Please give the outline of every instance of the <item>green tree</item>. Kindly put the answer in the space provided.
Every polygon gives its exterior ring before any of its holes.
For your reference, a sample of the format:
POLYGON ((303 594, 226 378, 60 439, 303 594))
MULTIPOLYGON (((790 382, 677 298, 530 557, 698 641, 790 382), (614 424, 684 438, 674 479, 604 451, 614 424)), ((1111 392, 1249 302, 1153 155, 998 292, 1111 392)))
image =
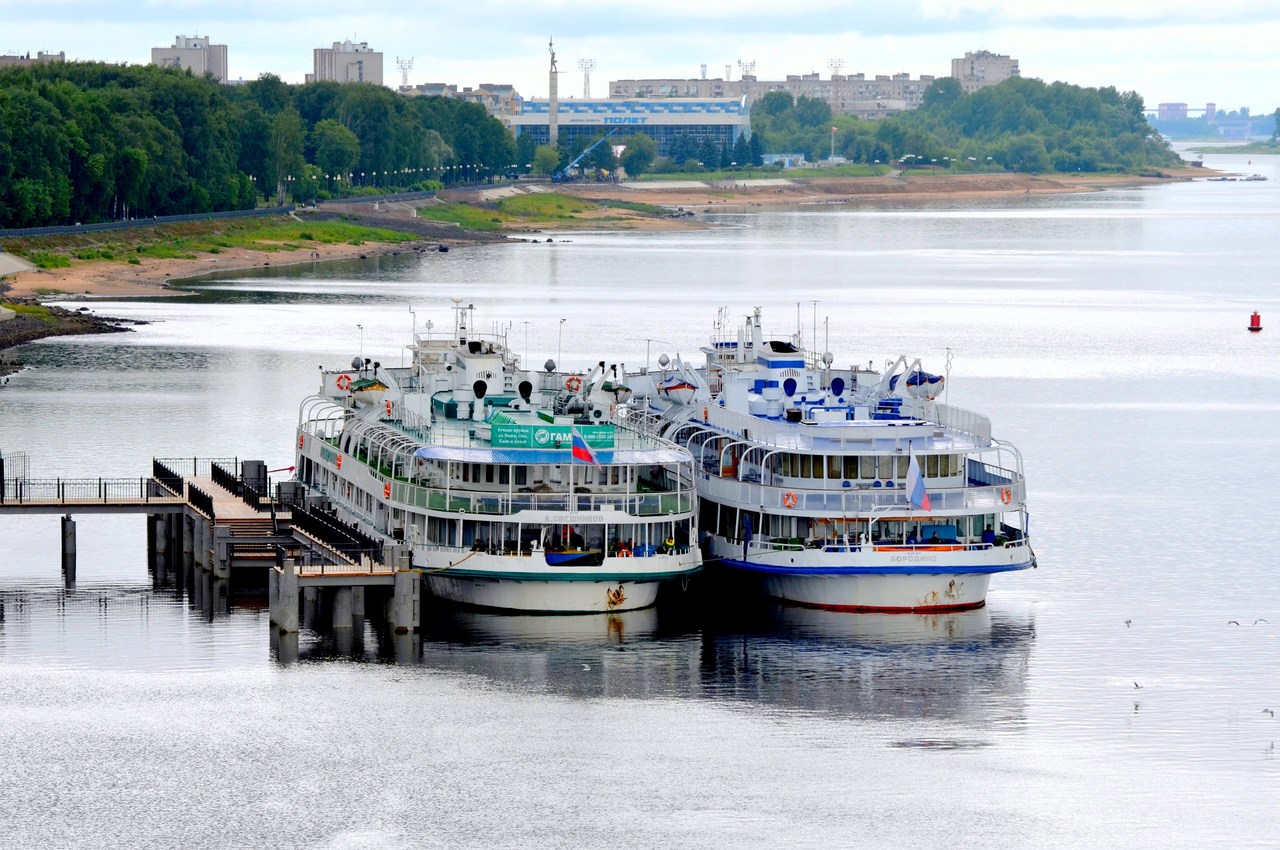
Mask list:
POLYGON ((747 167, 753 165, 753 158, 751 152, 751 146, 746 134, 740 134, 733 144, 732 153, 732 161, 736 163, 739 167, 747 167))
POLYGON ((297 111, 290 107, 277 115, 272 122, 269 148, 270 156, 268 179, 276 188, 277 202, 283 205, 286 195, 286 183, 291 179, 300 178, 305 161, 303 154, 305 135, 304 125, 297 111))
POLYGON ((360 144, 356 135, 333 119, 324 119, 315 124, 311 132, 311 146, 314 150, 314 162, 325 174, 330 175, 335 182, 342 182, 360 160, 360 144))
POLYGON ((533 165, 533 173, 541 175, 549 175, 553 173, 559 168, 560 160, 560 154, 556 149, 548 146, 538 146, 534 152, 533 165))
POLYGON ((626 147, 621 157, 621 163, 629 176, 634 177, 645 172, 652 166, 657 155, 657 144, 652 138, 642 132, 628 137, 626 147))

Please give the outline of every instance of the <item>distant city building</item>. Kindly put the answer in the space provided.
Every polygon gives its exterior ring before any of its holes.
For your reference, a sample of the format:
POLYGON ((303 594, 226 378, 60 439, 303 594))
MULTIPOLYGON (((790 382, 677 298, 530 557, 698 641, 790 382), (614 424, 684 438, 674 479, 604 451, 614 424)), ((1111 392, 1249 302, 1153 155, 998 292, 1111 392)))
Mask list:
POLYGON ((920 104, 924 90, 936 79, 928 74, 914 79, 906 72, 890 75, 877 75, 869 80, 865 74, 833 74, 825 80, 818 74, 789 75, 783 80, 761 80, 749 73, 738 80, 714 79, 680 79, 664 78, 619 80, 610 82, 611 98, 745 98, 750 105, 773 91, 785 91, 797 98, 803 96, 827 101, 834 113, 875 120, 891 113, 917 108, 920 104))
POLYGON ((522 98, 511 84, 481 83, 478 88, 464 87, 460 92, 456 85, 443 83, 427 83, 414 86, 401 86, 397 89, 400 94, 410 97, 427 96, 435 96, 451 98, 475 103, 485 108, 488 113, 509 128, 514 117, 520 110, 522 98))
POLYGON ((397 89, 400 94, 411 97, 427 96, 452 97, 457 94, 457 86, 453 84, 439 83, 425 83, 413 86, 402 86, 397 89))
POLYGON ((1159 103, 1157 109, 1158 120, 1163 121, 1186 120, 1188 116, 1188 104, 1184 103, 1159 103))
MULTIPOLYGON (((750 133, 749 107, 742 98, 668 98, 627 99, 564 99, 557 102, 557 119, 560 144, 570 147, 593 138, 602 131, 616 130, 610 144, 625 145, 628 136, 643 133, 656 140, 659 156, 669 155, 671 142, 679 135, 690 136, 699 142, 708 138, 717 146, 732 146, 739 136, 750 133)), ((519 112, 512 118, 511 126, 517 137, 530 134, 538 145, 548 145, 550 121, 550 99, 521 100, 519 112)))
POLYGON ((986 50, 982 50, 975 52, 967 52, 963 58, 951 59, 951 76, 958 80, 963 91, 973 92, 985 87, 996 85, 1012 77, 1020 77, 1018 61, 1006 55, 996 54, 986 50))
POLYGON ((41 51, 33 58, 29 52, 25 55, 0 55, 0 67, 29 66, 36 64, 44 64, 54 62, 66 62, 65 53, 61 52, 55 54, 41 51))
POLYGON ((354 42, 346 40, 342 42, 335 42, 331 48, 315 48, 314 53, 314 73, 305 76, 306 82, 329 80, 344 83, 364 82, 379 85, 383 85, 383 54, 370 49, 366 42, 354 42))
POLYGON ((156 47, 151 50, 151 64, 159 67, 187 69, 197 76, 202 76, 207 72, 220 82, 225 82, 228 78, 228 45, 211 44, 209 37, 177 35, 172 47, 156 47))
POLYGON ((1206 103, 1205 112, 1205 121, 1211 124, 1216 123, 1216 104, 1211 102, 1206 103))

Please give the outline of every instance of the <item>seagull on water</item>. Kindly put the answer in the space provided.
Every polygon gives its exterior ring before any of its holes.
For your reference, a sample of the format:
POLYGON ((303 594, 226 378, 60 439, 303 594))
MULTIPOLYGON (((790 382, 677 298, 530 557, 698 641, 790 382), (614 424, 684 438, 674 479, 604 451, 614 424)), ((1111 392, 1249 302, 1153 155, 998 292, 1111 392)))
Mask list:
POLYGON ((1134 680, 1134 685, 1135 689, 1140 689, 1144 686, 1142 686, 1134 680))
POLYGON ((1227 621, 1227 624, 1234 624, 1238 626, 1241 624, 1238 621, 1234 620, 1231 620, 1227 621))
POLYGON ((1126 627, 1131 627, 1131 623, 1132 623, 1131 619, 1126 619, 1125 622, 1126 627))
POLYGON ((1253 625, 1257 625, 1257 623, 1262 622, 1270 624, 1269 623, 1269 621, 1263 618, 1257 618, 1253 623, 1253 625))
POLYGON ((1264 708, 1261 713, 1266 713, 1273 717, 1275 716, 1275 712, 1272 710, 1268 708, 1264 708))

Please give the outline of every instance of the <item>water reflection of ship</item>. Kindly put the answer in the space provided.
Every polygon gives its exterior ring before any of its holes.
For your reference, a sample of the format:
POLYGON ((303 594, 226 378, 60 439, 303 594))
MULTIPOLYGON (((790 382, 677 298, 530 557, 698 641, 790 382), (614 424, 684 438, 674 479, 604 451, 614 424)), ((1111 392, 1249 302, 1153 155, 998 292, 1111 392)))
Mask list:
POLYGON ((495 683, 564 696, 725 700, 841 715, 979 721, 1017 719, 1025 707, 1026 671, 1035 629, 1030 616, 984 609, 935 615, 859 615, 775 605, 711 628, 695 628, 677 613, 663 607, 600 617, 513 616, 471 611, 445 611, 432 619, 421 646, 421 664, 429 668, 481 676, 495 683))
POLYGON ((950 720, 1010 720, 1022 716, 1025 707, 1026 673, 1035 628, 1030 616, 985 609, 934 615, 878 614, 857 615, 780 605, 772 607, 753 629, 722 629, 704 635, 702 662, 706 690, 719 698, 756 702, 783 708, 868 717, 927 718, 950 720))

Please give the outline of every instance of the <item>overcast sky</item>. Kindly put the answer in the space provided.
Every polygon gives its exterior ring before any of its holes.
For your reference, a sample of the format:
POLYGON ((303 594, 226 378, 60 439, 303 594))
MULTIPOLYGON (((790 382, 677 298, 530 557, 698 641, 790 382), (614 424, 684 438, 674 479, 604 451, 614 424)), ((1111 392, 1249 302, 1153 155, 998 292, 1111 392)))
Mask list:
POLYGON ((547 39, 554 34, 563 96, 583 92, 578 59, 595 58, 591 94, 605 97, 610 79, 663 76, 698 76, 704 62, 710 77, 722 76, 728 63, 738 78, 737 60, 754 61, 761 80, 814 71, 829 76, 828 60, 843 59, 845 73, 947 75, 951 59, 981 48, 1018 58, 1024 77, 1139 91, 1149 108, 1166 100, 1271 113, 1280 103, 1280 0, 906 0, 872 3, 819 0, 736 0, 730 3, 666 0, 623 2, 616 0, 513 0, 509 2, 330 0, 119 0, 0 0, 0 54, 64 50, 69 58, 146 63, 151 47, 171 45, 174 35, 206 35, 228 45, 231 77, 251 79, 267 71, 297 83, 311 70, 312 49, 351 37, 385 54, 385 82, 398 86, 397 57, 414 57, 410 83, 448 82, 471 87, 483 82, 511 82, 525 96, 547 95, 547 39))

